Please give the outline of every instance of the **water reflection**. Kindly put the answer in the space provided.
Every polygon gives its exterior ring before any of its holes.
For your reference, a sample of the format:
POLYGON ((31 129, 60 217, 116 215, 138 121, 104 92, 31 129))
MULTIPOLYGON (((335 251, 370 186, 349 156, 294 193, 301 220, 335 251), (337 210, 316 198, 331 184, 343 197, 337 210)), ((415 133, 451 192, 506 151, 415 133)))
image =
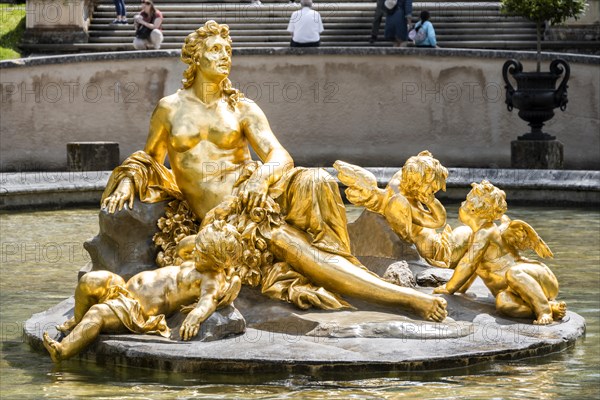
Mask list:
MULTIPOLYGON (((73 293, 78 271, 89 259, 81 244, 82 240, 93 236, 97 231, 97 210, 91 209, 27 213, 0 214, 1 253, 0 280, 0 321, 2 337, 0 397, 5 398, 37 399, 42 398, 150 399, 289 398, 303 397, 335 399, 359 398, 364 399, 398 398, 465 399, 496 398, 550 399, 567 397, 576 398, 598 398, 600 394, 600 270, 600 211, 591 209, 529 208, 509 207, 509 215, 514 219, 521 218, 531 223, 555 253, 555 259, 547 262, 561 281, 561 298, 567 301, 569 308, 587 319, 587 336, 571 348, 558 354, 518 361, 501 361, 457 370, 422 373, 366 374, 359 376, 332 374, 315 379, 304 376, 271 375, 181 374, 165 373, 140 369, 107 367, 73 359, 56 368, 46 355, 31 351, 22 339, 23 322, 33 313, 45 310, 73 293)), ((354 218, 359 211, 350 209, 349 218, 354 218)), ((456 225, 455 213, 448 218, 451 224, 456 225)), ((449 211, 457 210, 458 205, 446 205, 449 211)))

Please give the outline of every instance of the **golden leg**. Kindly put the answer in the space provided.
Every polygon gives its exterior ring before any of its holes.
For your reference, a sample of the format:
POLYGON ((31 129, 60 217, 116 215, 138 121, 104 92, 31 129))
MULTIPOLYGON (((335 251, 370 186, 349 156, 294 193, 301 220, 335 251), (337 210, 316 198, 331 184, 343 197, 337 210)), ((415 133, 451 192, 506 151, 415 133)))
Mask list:
POLYGON ((499 293, 496 297, 496 309, 501 313, 507 316, 515 318, 527 318, 535 316, 534 310, 517 294, 508 289, 499 293))
POLYGON ((68 336, 63 339, 60 343, 50 338, 46 331, 43 335, 44 346, 48 350, 53 361, 58 362, 73 357, 85 348, 95 340, 102 331, 120 331, 124 327, 121 321, 107 305, 103 304, 98 304, 91 307, 86 314, 68 336))
POLYGON ((391 284, 356 266, 343 257, 322 251, 312 246, 309 242, 306 235, 288 224, 272 230, 271 251, 280 258, 288 262, 297 271, 313 282, 337 294, 350 296, 377 303, 392 306, 399 306, 408 311, 414 312, 425 319, 435 321, 443 321, 447 315, 446 302, 443 298, 425 294, 412 289, 391 284))
POLYGON ((79 323, 90 308, 97 303, 108 293, 108 289, 113 286, 120 286, 125 287, 125 281, 118 275, 108 271, 93 271, 84 275, 79 281, 75 291, 75 307, 74 312, 75 324, 79 323))
POLYGON ((548 324, 553 322, 552 311, 546 294, 539 281, 533 277, 539 275, 540 266, 536 265, 521 264, 510 268, 506 274, 507 282, 512 291, 518 294, 531 308, 535 314, 536 318, 533 324, 548 324))

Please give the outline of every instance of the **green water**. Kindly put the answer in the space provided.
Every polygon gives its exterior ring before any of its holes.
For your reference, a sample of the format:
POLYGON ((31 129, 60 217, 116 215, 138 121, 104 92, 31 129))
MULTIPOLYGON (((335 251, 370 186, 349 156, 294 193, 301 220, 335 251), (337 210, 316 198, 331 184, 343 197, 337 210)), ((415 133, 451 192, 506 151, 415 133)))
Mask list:
MULTIPOLYGON (((546 241, 556 256, 547 262, 561 282, 561 298, 568 303, 569 309, 582 315, 587 321, 587 336, 564 352, 532 359, 481 365, 467 369, 405 374, 364 376, 336 375, 316 378, 304 376, 250 375, 170 374, 140 369, 104 367, 76 360, 65 362, 59 367, 54 366, 47 355, 31 351, 22 338, 23 323, 31 314, 45 310, 73 293, 78 270, 89 260, 81 242, 97 233, 97 210, 79 210, 0 214, 0 321, 1 329, 0 398, 5 399, 63 399, 78 398, 103 399, 272 398, 380 399, 385 398, 479 399, 486 398, 552 399, 565 398, 600 398, 600 211, 591 209, 529 208, 510 207, 508 215, 528 221, 546 241)), ((447 205, 449 212, 457 210, 457 205, 447 205)), ((456 225, 455 214, 450 219, 451 224, 456 225)))

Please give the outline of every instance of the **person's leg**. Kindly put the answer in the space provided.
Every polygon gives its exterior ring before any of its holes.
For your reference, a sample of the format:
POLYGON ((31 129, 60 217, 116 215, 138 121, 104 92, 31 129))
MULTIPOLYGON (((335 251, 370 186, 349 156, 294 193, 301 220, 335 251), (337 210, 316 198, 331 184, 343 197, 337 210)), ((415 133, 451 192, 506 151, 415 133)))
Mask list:
POLYGON ((126 24, 127 22, 127 13, 126 9, 125 2, 124 0, 120 0, 121 4, 122 13, 121 14, 121 22, 126 24))
POLYGON ((371 38, 370 42, 373 43, 376 41, 378 36, 379 30, 384 13, 383 6, 384 1, 382 0, 378 0, 372 24, 371 38))
POLYGON ((163 33, 158 29, 154 29, 151 33, 149 39, 150 43, 150 47, 154 49, 160 49, 162 43, 164 39, 163 33))
POLYGON ((398 18, 399 18, 397 28, 396 38, 398 45, 397 47, 406 47, 408 43, 407 44, 408 38, 408 30, 406 16, 403 9, 399 9, 398 13, 400 14, 398 18))
POLYGON ((121 18, 122 19, 126 17, 126 10, 124 0, 117 0, 118 6, 118 14, 121 18))
POLYGON ((145 50, 146 48, 146 43, 147 41, 145 39, 137 38, 138 37, 134 38, 133 45, 136 50, 145 50))
POLYGON ((112 24, 119 23, 121 20, 124 13, 123 6, 123 0, 113 0, 113 1, 115 8, 116 18, 112 22, 112 24))
POLYGON ((287 223, 273 230, 271 244, 271 250, 278 257, 286 261, 298 272, 306 277, 312 282, 340 295, 356 297, 368 301, 390 306, 399 306, 408 311, 412 311, 425 319, 439 322, 444 320, 447 315, 446 302, 443 298, 425 294, 410 288, 398 286, 385 281, 359 266, 352 264, 347 258, 322 251, 311 245, 307 235, 287 223))
POLYGON ((48 333, 44 331, 43 338, 43 342, 51 357, 54 362, 59 362, 74 356, 84 349, 96 339, 101 332, 120 332, 124 330, 124 325, 107 304, 96 304, 90 308, 80 322, 66 338, 60 343, 50 337, 48 333))

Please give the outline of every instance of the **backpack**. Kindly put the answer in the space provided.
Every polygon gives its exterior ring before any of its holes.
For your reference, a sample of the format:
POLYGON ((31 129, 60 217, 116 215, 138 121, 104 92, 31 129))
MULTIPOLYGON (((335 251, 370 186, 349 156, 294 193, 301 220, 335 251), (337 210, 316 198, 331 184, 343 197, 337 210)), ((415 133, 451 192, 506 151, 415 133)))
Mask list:
POLYGON ((420 29, 424 26, 422 22, 420 25, 414 28, 410 31, 408 35, 410 40, 413 40, 416 44, 425 40, 427 36, 426 33, 426 29, 420 29))

